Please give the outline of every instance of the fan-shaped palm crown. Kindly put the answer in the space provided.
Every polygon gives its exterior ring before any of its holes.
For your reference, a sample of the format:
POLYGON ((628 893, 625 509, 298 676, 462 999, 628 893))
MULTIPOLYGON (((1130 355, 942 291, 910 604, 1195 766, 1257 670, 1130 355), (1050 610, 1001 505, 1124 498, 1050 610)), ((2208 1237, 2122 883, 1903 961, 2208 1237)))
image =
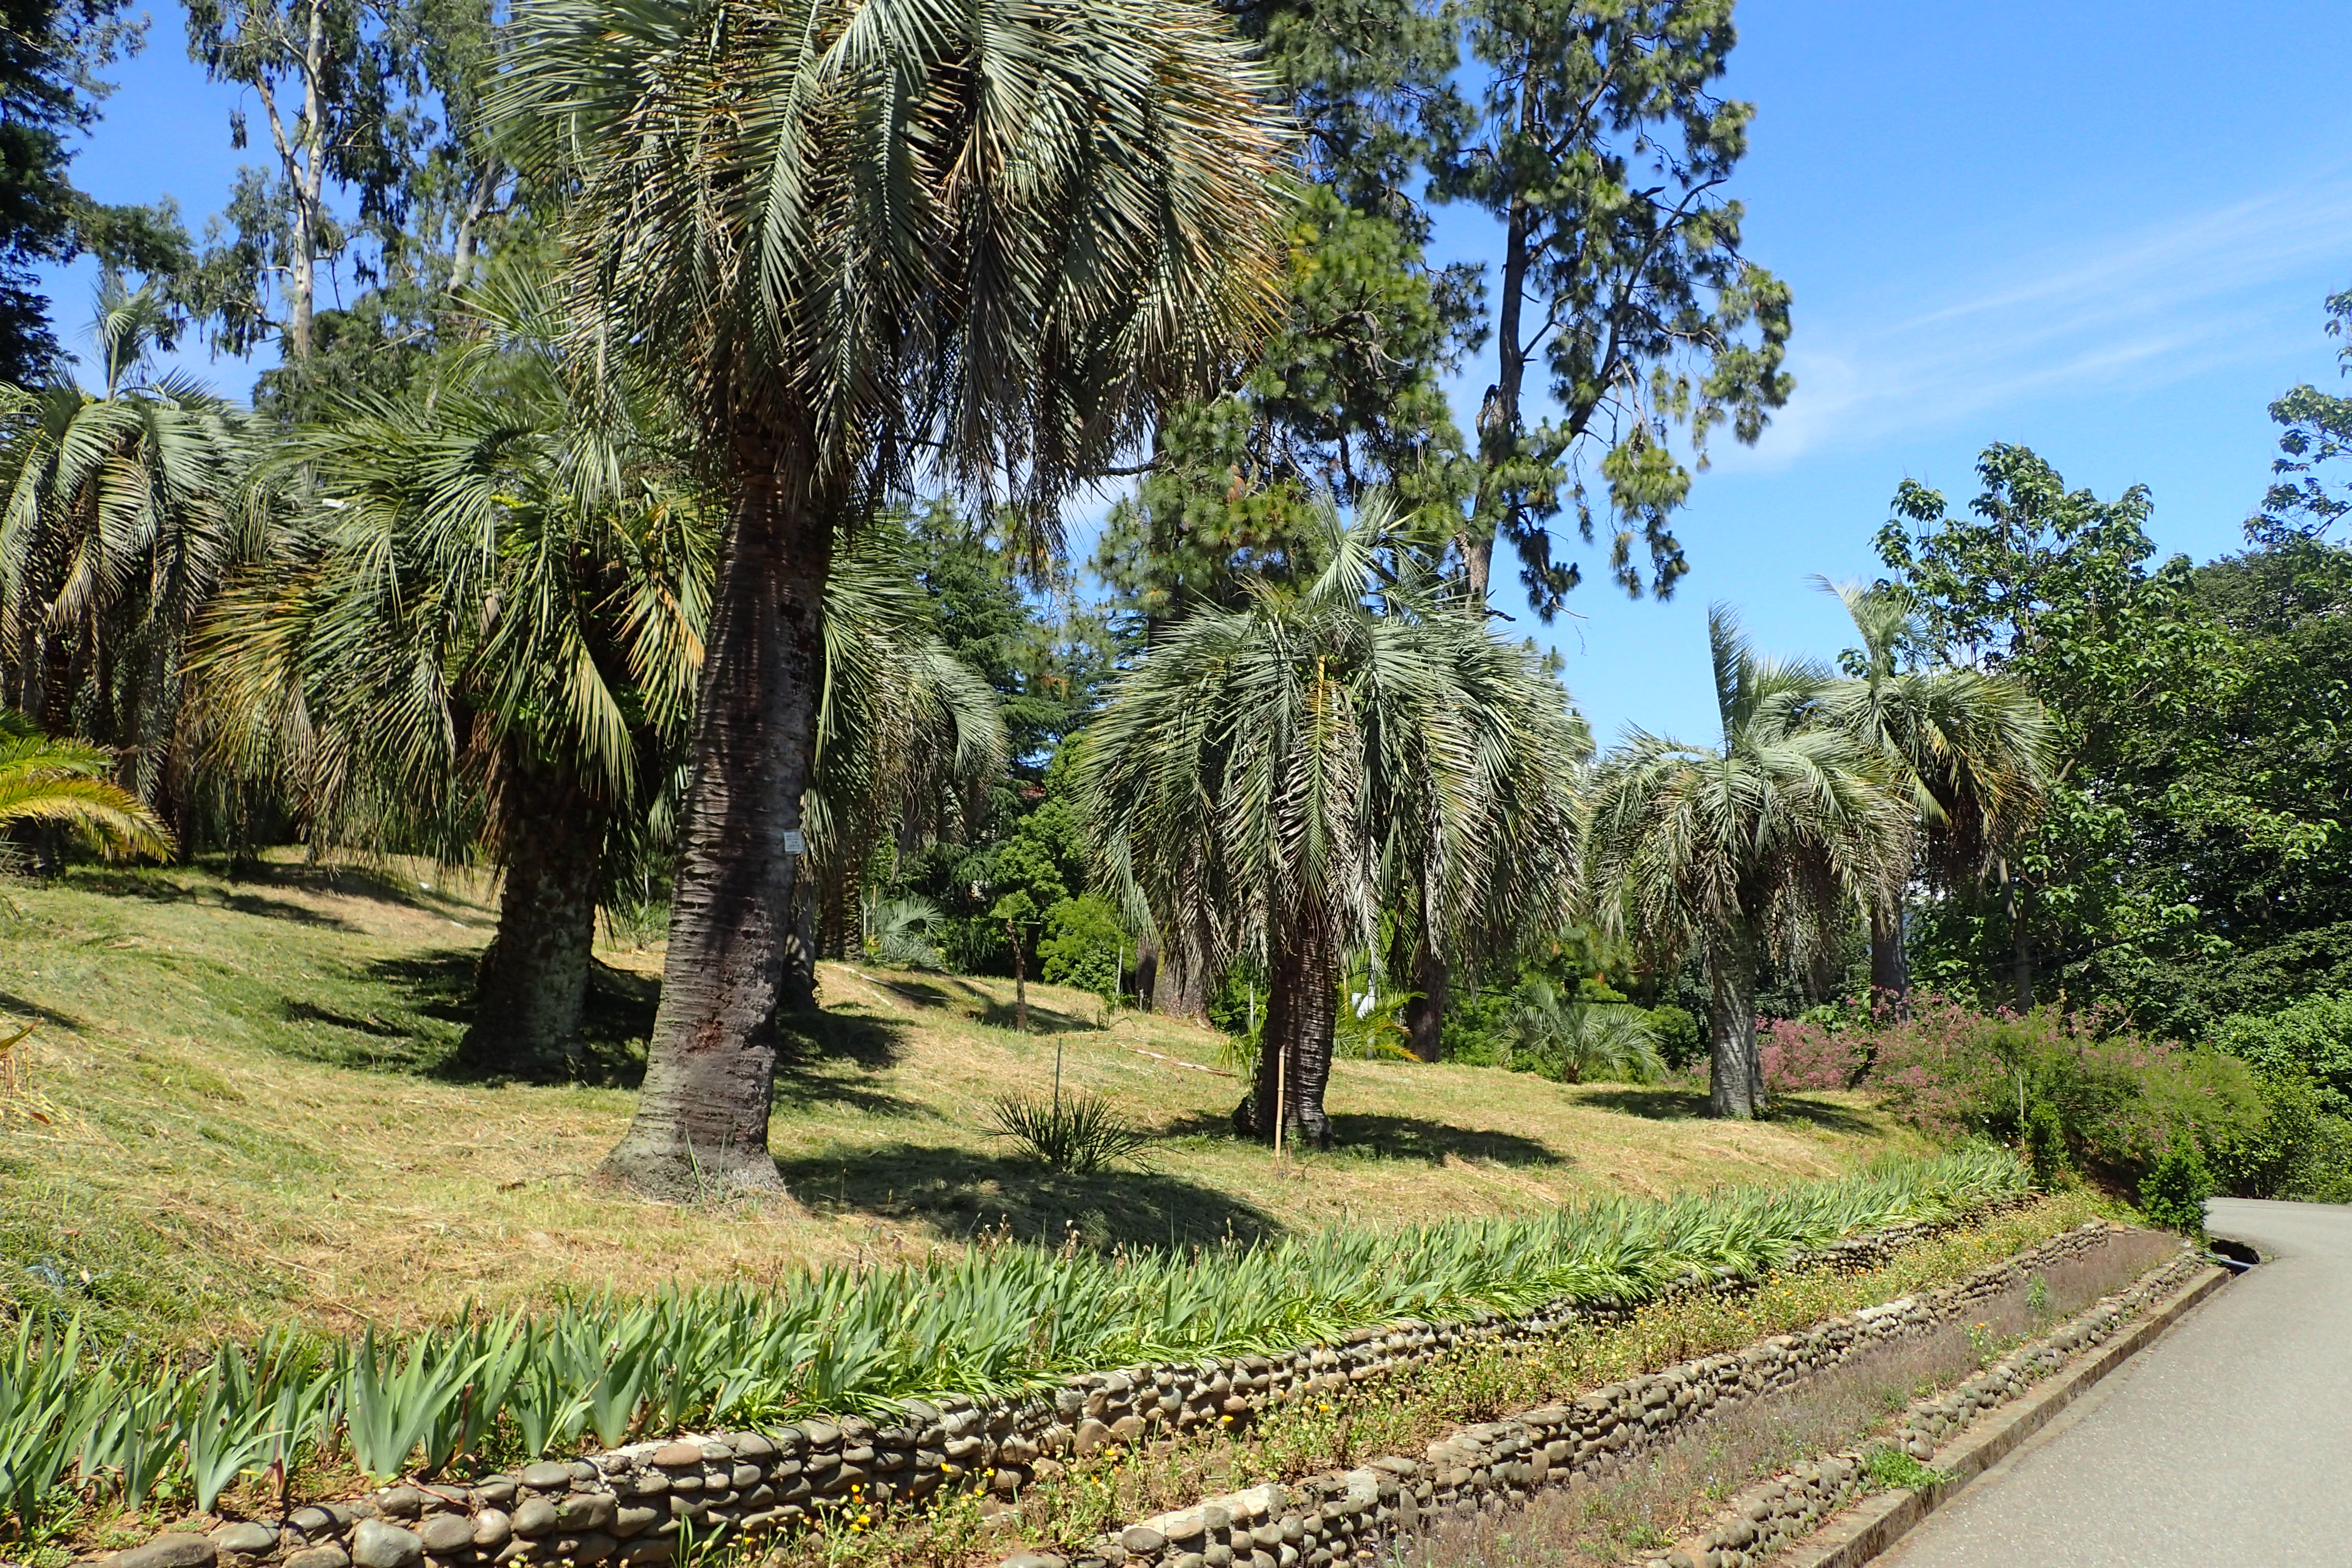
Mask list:
POLYGON ((1589 876, 1603 921, 1630 933, 1656 963, 1671 963, 1696 945, 1707 960, 1714 1058, 1711 1105, 1717 1115, 1752 1116, 1765 1100, 1753 1011, 1758 963, 1769 952, 1792 963, 1809 956, 1862 905, 1893 900, 1911 864, 1913 816, 1880 750, 1819 721, 1821 707, 1841 683, 1812 664, 1759 658, 1746 643, 1731 613, 1719 606, 1709 612, 1711 652, 1722 733, 1718 746, 1700 746, 1634 730, 1596 768, 1588 803, 1589 876))
POLYGON ((1420 882, 1444 940, 1467 939, 1560 912, 1573 860, 1573 774, 1590 748, 1584 724, 1528 649, 1501 641, 1435 574, 1382 494, 1370 494, 1350 522, 1327 501, 1321 512, 1320 572, 1297 590, 1255 581, 1242 608, 1196 612, 1129 673, 1085 737, 1079 796, 1098 855, 1167 942, 1202 933, 1216 950, 1193 957, 1214 967, 1244 952, 1262 959, 1271 982, 1256 1097, 1244 1119, 1265 1134, 1281 1120, 1321 1139, 1341 948, 1369 944, 1381 903, 1420 882))
POLYGON ((1224 380, 1272 315, 1279 286, 1284 145, 1267 80, 1204 0, 526 0, 515 11, 516 48, 493 105, 520 161, 563 187, 583 342, 673 373, 704 426, 703 451, 730 497, 662 992, 637 1117, 606 1169, 669 1196, 720 1186, 780 1187, 765 1142, 774 1058, 768 1033, 800 933, 794 918, 823 676, 824 592, 835 543, 916 468, 1024 490, 1041 519, 1056 495, 1147 430, 1160 404, 1224 380))

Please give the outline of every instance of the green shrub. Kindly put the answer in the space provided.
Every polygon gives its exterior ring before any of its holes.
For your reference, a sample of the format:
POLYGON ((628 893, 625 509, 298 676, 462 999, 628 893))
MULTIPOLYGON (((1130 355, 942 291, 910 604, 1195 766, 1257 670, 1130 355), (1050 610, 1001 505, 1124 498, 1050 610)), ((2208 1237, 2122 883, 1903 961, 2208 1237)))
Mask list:
POLYGON ((2046 1191, 2054 1190, 2068 1173, 2071 1167, 2062 1116, 2047 1098, 2035 1098, 2029 1104, 2022 1139, 2037 1186, 2046 1191))
POLYGON ((2314 996, 2269 1015, 2238 1015, 2223 1020, 2213 1031, 2210 1042, 2216 1048, 2244 1060, 2268 1077, 2301 1077, 2313 1084, 2318 1113, 2339 1118, 2352 1117, 2352 995, 2314 996))
POLYGON ((1682 1007, 1668 1004, 1649 1010, 1659 1055, 1670 1071, 1681 1072, 1704 1060, 1707 1053, 1704 1034, 1696 1016, 1682 1007))
POLYGON ((1098 894, 1089 894, 1057 900, 1045 910, 1045 935, 1035 946, 1045 982, 1088 990, 1116 1005, 1122 980, 1122 956, 1135 951, 1111 904, 1098 894))
POLYGON ((2190 1236, 2202 1236, 2204 1229, 2204 1204, 2214 1193, 2214 1179, 2196 1144, 2184 1141, 2162 1152, 2139 1184, 2142 1210, 2151 1224, 2190 1236))

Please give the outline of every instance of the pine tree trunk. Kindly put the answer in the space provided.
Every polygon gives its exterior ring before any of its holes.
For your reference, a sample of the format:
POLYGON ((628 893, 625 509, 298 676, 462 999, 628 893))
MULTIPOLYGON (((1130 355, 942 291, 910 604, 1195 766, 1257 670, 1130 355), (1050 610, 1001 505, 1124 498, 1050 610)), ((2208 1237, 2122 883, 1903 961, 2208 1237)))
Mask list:
POLYGON ((1752 945, 1733 938, 1711 946, 1707 954, 1712 1055, 1710 1114, 1719 1118, 1753 1119, 1766 1105, 1755 1013, 1756 963, 1752 945))
POLYGON ((766 1142, 775 1059, 774 1014, 786 996, 787 971, 806 965, 797 891, 802 798, 810 778, 822 677, 823 600, 834 527, 803 476, 779 472, 780 460, 807 447, 783 432, 772 443, 745 438, 736 468, 743 478, 715 596, 694 739, 694 766, 675 882, 664 980, 639 1105, 627 1134, 604 1163, 604 1173, 658 1196, 681 1199, 716 1189, 783 1190, 766 1142))
POLYGON ((1870 919, 1871 1007, 1874 1013, 1896 1018, 1907 1016, 1908 972, 1900 910, 1873 910, 1870 919))
POLYGON ((1014 972, 1016 1013, 1016 1031, 1024 1036, 1029 1032, 1025 986, 1025 964, 1019 931, 1009 920, 1006 923, 1014 972))
POLYGON ((518 769, 508 782, 506 850, 499 929, 478 966, 474 1020, 460 1048, 460 1059, 476 1069, 532 1078, 573 1076, 583 1056, 580 1029, 591 964, 604 826, 604 813, 572 782, 518 769))

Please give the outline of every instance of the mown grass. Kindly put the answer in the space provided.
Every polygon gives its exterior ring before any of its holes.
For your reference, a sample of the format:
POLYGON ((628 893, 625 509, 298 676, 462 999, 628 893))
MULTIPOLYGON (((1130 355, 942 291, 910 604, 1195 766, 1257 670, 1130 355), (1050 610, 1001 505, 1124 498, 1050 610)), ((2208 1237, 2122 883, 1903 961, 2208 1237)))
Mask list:
POLYGON ((961 1249, 983 1234, 1146 1250, 1428 1216, 1518 1215, 1618 1193, 1654 1197, 1720 1184, 1832 1176, 1924 1145, 1855 1097, 1808 1096, 1763 1124, 1711 1123, 1677 1090, 1565 1087, 1480 1068, 1343 1061, 1330 1090, 1341 1147, 1280 1163, 1224 1131, 1239 1084, 1214 1072, 1216 1037, 1156 1015, 1105 1016, 1090 994, 1031 986, 1034 1036, 1013 1032, 1009 983, 824 965, 825 1010, 793 1028, 779 1077, 772 1142, 798 1203, 655 1207, 598 1185, 592 1170, 626 1124, 660 963, 657 950, 600 947, 590 1070, 575 1083, 468 1079, 452 1066, 471 967, 495 915, 486 883, 425 866, 316 868, 279 860, 236 882, 214 868, 77 872, 58 883, 13 884, 0 915, 0 1019, 40 1022, 0 1110, 0 1316, 82 1314, 95 1338, 186 1343, 288 1321, 336 1331, 445 1321, 470 1300, 500 1309, 673 1283, 765 1285, 816 1265, 879 1263, 961 1249), (1155 1136, 1145 1169, 1056 1173, 991 1135, 982 1110, 998 1093, 1047 1091, 1058 1042, 1066 1083, 1096 1094, 1155 1136))

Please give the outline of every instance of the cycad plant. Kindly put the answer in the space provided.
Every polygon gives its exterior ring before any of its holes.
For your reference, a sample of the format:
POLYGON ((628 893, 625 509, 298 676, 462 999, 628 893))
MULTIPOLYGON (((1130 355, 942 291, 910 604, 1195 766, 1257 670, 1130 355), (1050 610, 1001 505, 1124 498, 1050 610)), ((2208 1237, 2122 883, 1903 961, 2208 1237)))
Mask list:
POLYGON ((1652 1082, 1664 1074, 1654 1029, 1644 1010, 1627 1005, 1587 1002, 1566 994, 1549 979, 1539 975, 1525 978, 1514 992, 1505 1025, 1511 1065, 1562 1082, 1652 1082))
POLYGON ((258 535, 235 504, 244 451, 241 418, 181 373, 149 374, 150 351, 171 318, 154 285, 130 293, 111 273, 102 279, 93 332, 102 384, 84 389, 63 363, 37 386, 0 388, 0 700, 47 731, 71 731, 127 752, 131 784, 151 805, 163 806, 191 781, 172 769, 185 635, 223 574, 258 535))
MULTIPOLYGON (((2038 812, 2053 763, 2052 726, 2039 701, 2013 679, 1965 667, 1923 666, 1908 657, 1916 640, 1907 597, 1899 587, 1834 586, 1863 641, 1848 679, 1829 687, 1819 707, 1819 720, 1875 749, 1918 817, 1922 855, 1916 870, 1946 888, 1983 878, 2001 847, 2038 812)), ((1868 911, 1873 1005, 1901 1011, 1909 986, 1898 902, 1874 904, 1868 911)))
POLYGON ((520 166, 562 190, 581 341, 660 369, 686 401, 729 504, 681 842, 664 984, 638 1113, 606 1169, 656 1194, 782 1186, 767 1148, 774 1017, 802 890, 803 796, 813 774, 822 681, 824 596, 835 543, 925 466, 976 489, 1019 489, 1033 518, 1051 519, 1055 500, 1146 435, 1163 404, 1223 384, 1272 313, 1279 276, 1285 139, 1261 70, 1205 0, 1097 0, 975 6, 936 0, 524 0, 492 109, 520 166))
POLYGON ((172 834, 147 804, 112 782, 116 760, 110 752, 83 742, 47 737, 20 712, 0 710, 0 832, 22 826, 39 826, 72 835, 107 853, 172 856, 175 847, 172 834))
POLYGON ((1587 744, 1583 724, 1530 649, 1503 641, 1464 608, 1382 495, 1373 493, 1349 520, 1326 502, 1317 555, 1324 567, 1302 585, 1254 583, 1243 608, 1202 610, 1178 626, 1125 677, 1083 742, 1080 795, 1090 835, 1113 886, 1126 888, 1166 943, 1202 931, 1215 949, 1194 959, 1215 971, 1239 957, 1255 961, 1269 978, 1255 1083, 1236 1121, 1263 1137, 1282 1127, 1319 1143, 1331 1135, 1325 1106, 1343 951, 1370 945, 1381 901, 1417 879, 1447 931, 1474 931, 1563 909, 1575 836, 1572 783, 1587 744))
POLYGON ((1766 659, 1747 645, 1731 613, 1718 605, 1709 613, 1711 656, 1722 735, 1711 747, 1634 731, 1596 767, 1588 802, 1587 874, 1596 911, 1609 929, 1629 933, 1654 966, 1670 967, 1696 946, 1706 964, 1712 1059, 1711 1110, 1717 1116, 1751 1118, 1766 1104, 1754 1004, 1759 965, 1768 954, 1793 963, 1811 960, 1862 909, 1893 902, 1909 875, 1916 833, 1912 805, 1884 749, 1818 721, 1839 682, 1814 664, 1766 659))

